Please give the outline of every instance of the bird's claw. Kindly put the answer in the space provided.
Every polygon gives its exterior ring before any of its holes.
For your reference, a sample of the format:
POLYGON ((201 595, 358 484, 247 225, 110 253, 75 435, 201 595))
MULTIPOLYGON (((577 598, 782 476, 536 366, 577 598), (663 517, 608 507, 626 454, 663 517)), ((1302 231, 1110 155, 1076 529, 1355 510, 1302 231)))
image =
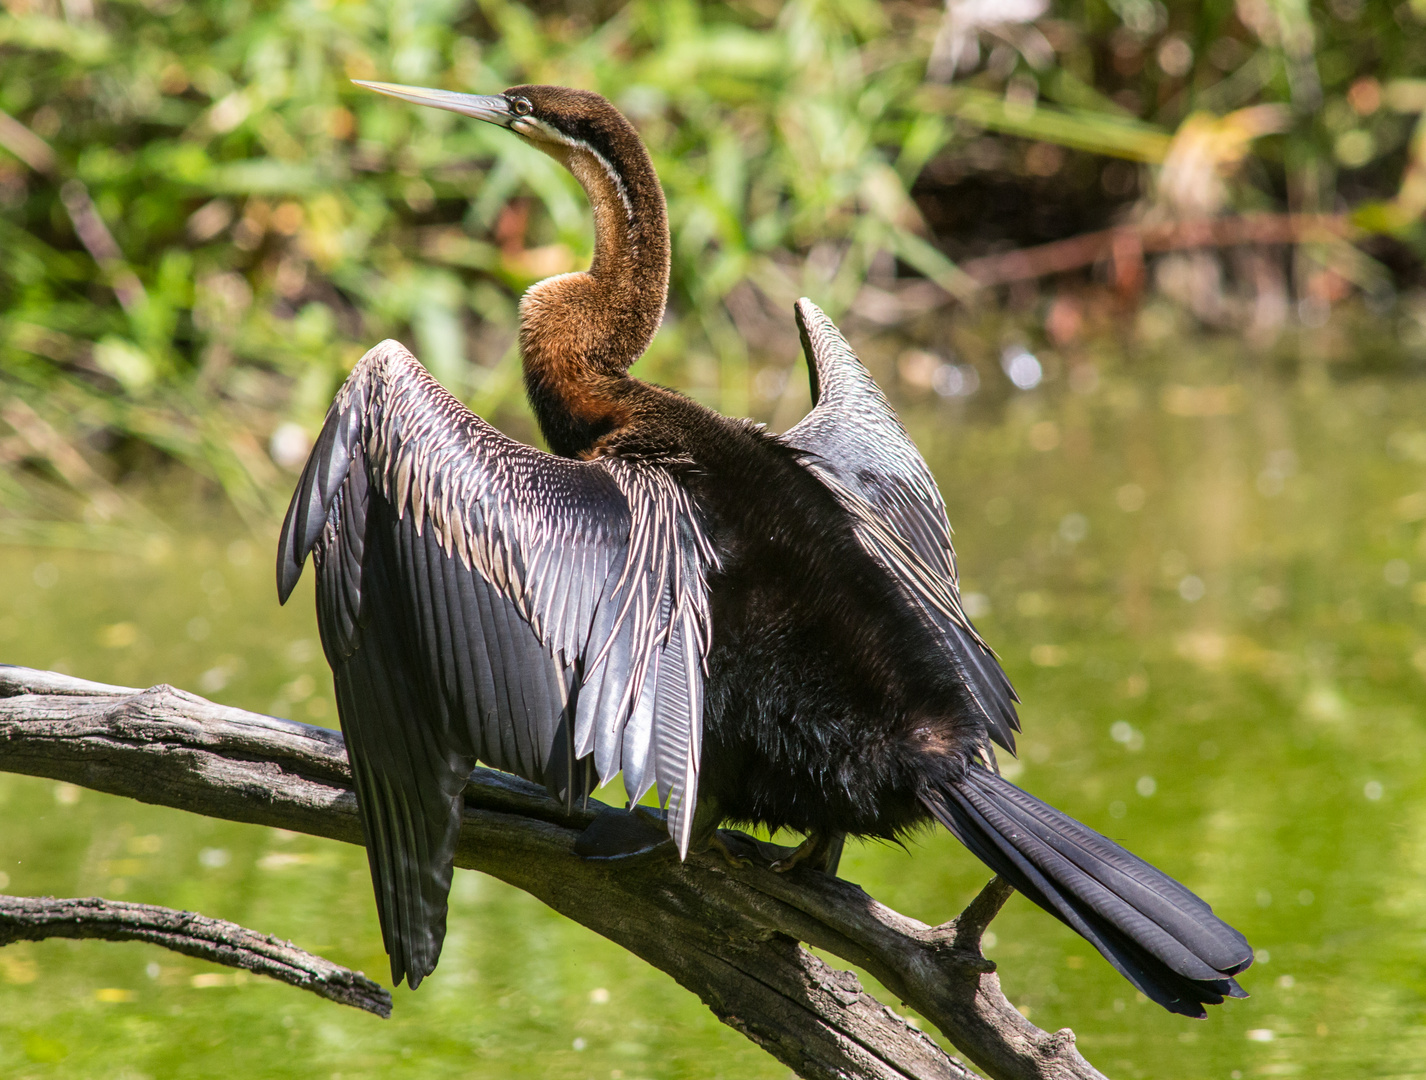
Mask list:
POLYGON ((809 858, 811 853, 807 851, 810 841, 805 841, 787 857, 770 863, 770 869, 778 873, 785 873, 793 869, 799 864, 809 858))
POLYGON ((770 869, 778 873, 786 873, 805 861, 810 863, 815 868, 825 868, 831 849, 830 838, 816 832, 810 834, 791 854, 770 864, 770 869))
POLYGON ((753 860, 738 854, 734 851, 723 836, 723 830, 715 830, 708 842, 708 847, 719 852, 730 866, 736 869, 745 869, 754 865, 753 860))

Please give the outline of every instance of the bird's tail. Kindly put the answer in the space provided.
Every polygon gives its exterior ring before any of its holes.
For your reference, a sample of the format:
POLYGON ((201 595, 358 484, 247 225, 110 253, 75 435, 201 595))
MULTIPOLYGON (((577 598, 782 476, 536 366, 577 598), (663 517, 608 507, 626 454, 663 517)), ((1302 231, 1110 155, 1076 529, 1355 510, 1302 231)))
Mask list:
POLYGON ((1199 1018, 1206 1016, 1203 1004, 1219 1004, 1227 997, 1247 997, 1233 977, 1251 965, 1254 953, 1242 934, 1216 917, 1207 903, 1143 860, 982 767, 970 765, 958 780, 951 781, 921 796, 929 811, 975 854, 1023 894, 1081 934, 1140 991, 1172 1012, 1199 1018))

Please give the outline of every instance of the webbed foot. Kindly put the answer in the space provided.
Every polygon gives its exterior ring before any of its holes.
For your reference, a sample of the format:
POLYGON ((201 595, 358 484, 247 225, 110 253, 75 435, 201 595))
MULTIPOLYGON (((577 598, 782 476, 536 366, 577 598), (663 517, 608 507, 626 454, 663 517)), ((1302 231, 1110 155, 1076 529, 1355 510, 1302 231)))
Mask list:
POLYGON ((668 834, 665 819, 661 814, 646 807, 636 806, 632 811, 612 810, 600 813, 578 837, 573 849, 576 854, 589 859, 618 859, 647 853, 672 842, 668 834))
POLYGON ((707 843, 707 848, 716 851, 722 855, 729 865, 736 869, 744 869, 754 865, 754 860, 737 853, 729 843, 725 835, 725 831, 720 829, 713 832, 707 843))
POLYGON ((771 864, 771 869, 779 873, 785 873, 797 866, 805 863, 808 867, 835 876, 845 841, 845 833, 813 831, 791 854, 771 864))

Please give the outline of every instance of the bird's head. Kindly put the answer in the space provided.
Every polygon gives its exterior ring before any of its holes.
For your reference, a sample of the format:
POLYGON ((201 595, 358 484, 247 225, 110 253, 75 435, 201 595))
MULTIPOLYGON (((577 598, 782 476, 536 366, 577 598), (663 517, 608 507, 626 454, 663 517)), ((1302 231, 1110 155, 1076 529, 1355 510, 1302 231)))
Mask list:
POLYGON ((643 150, 637 132, 623 115, 604 97, 589 91, 550 85, 525 85, 513 87, 497 95, 477 95, 369 81, 355 80, 357 84, 396 98, 469 116, 507 129, 569 167, 575 155, 589 155, 607 168, 643 150))
POLYGON ((670 271, 670 244, 665 199, 651 160, 634 126, 606 99, 589 91, 549 85, 521 85, 497 95, 477 95, 359 80, 359 85, 405 101, 450 111, 505 128, 563 164, 575 176, 590 198, 595 223, 595 247, 588 273, 559 275, 531 286, 521 303, 521 343, 527 372, 548 364, 539 357, 578 355, 592 371, 622 374, 644 352, 662 320, 670 271))

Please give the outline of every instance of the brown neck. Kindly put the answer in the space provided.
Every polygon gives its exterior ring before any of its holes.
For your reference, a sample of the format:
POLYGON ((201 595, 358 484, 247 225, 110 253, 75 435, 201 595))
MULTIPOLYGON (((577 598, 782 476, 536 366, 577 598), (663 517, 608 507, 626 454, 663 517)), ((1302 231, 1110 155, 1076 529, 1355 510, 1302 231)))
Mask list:
POLYGON ((540 146, 567 166, 583 186, 592 204, 595 227, 595 250, 589 271, 549 278, 528 289, 520 305, 520 340, 526 388, 541 428, 553 451, 566 456, 586 455, 600 438, 625 425, 630 419, 625 401, 631 381, 625 372, 647 349, 663 317, 669 276, 670 248, 665 200, 650 158, 631 126, 626 136, 608 143, 605 156, 583 146, 540 146))

